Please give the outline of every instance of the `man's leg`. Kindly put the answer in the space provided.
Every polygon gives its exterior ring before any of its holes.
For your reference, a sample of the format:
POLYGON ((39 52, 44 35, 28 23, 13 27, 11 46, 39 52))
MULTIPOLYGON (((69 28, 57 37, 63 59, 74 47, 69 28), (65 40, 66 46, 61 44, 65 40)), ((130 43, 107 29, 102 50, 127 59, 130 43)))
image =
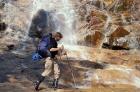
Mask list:
POLYGON ((46 60, 45 65, 45 69, 43 73, 42 72, 42 76, 47 76, 51 73, 52 69, 52 65, 53 63, 51 59, 50 58, 49 56, 46 60))
POLYGON ((41 78, 36 82, 35 86, 35 90, 38 90, 39 86, 44 79, 46 75, 47 76, 51 73, 52 69, 52 60, 49 58, 48 58, 44 61, 46 61, 45 64, 45 69, 43 73, 41 74, 41 78))
POLYGON ((40 83, 44 81, 45 77, 41 76, 40 77, 38 80, 38 81, 35 82, 35 89, 37 92, 40 84, 42 84, 40 83))
POLYGON ((54 61, 53 63, 54 65, 54 77, 53 86, 54 88, 58 88, 58 83, 60 75, 60 69, 58 64, 59 63, 54 61))

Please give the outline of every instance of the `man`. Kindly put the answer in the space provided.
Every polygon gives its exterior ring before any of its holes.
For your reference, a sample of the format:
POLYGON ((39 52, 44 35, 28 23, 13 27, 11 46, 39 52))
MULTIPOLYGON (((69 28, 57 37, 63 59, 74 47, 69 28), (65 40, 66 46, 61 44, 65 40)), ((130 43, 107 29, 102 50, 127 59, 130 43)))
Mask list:
POLYGON ((61 40, 63 37, 61 33, 59 32, 52 32, 54 33, 50 33, 49 35, 43 37, 40 42, 38 46, 38 54, 42 56, 40 57, 46 58, 45 61, 45 69, 43 73, 42 72, 41 76, 37 82, 36 80, 35 86, 35 90, 38 90, 40 83, 44 80, 45 76, 47 76, 51 73, 52 69, 54 72, 54 76, 53 87, 56 88, 58 87, 58 82, 60 75, 60 69, 57 61, 56 60, 56 56, 58 52, 59 51, 63 49, 63 46, 59 47, 57 47, 57 42, 61 40))

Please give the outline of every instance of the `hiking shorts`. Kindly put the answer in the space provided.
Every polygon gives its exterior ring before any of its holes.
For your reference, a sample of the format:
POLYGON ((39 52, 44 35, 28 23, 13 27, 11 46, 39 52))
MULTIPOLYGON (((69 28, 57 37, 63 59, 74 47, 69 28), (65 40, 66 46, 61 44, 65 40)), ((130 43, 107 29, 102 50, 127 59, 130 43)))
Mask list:
POLYGON ((45 65, 45 69, 43 73, 42 72, 42 76, 45 76, 43 77, 48 76, 49 76, 50 73, 53 72, 55 80, 56 78, 57 80, 60 76, 60 70, 58 62, 53 59, 52 60, 49 56, 46 60, 45 65))

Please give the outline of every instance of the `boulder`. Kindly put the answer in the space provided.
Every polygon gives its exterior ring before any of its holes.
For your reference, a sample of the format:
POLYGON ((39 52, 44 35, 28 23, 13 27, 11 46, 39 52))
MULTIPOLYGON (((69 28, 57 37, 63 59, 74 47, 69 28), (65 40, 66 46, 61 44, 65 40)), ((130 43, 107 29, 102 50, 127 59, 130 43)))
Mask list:
POLYGON ((119 27, 109 36, 114 37, 123 37, 130 34, 129 33, 126 29, 123 28, 123 27, 119 27))
POLYGON ((108 36, 108 38, 107 42, 106 42, 102 44, 102 48, 104 48, 116 50, 129 50, 130 49, 129 46, 128 39, 124 37, 130 34, 130 32, 129 32, 125 29, 124 28, 119 26, 120 27, 117 27, 115 31, 110 34, 110 36, 108 36))
POLYGON ((122 47, 127 45, 127 40, 124 39, 120 40, 118 39, 125 37, 125 36, 130 34, 127 30, 122 27, 119 27, 112 33, 111 34, 109 37, 109 45, 113 46, 114 45, 121 46, 122 47), (123 41, 121 40, 125 40, 126 41, 123 41))

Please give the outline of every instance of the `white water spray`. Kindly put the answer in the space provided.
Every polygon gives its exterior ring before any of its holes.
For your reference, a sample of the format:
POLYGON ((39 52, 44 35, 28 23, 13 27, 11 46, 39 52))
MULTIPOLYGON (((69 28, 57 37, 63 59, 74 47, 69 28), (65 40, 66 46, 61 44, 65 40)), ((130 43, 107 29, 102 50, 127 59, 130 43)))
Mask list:
POLYGON ((76 40, 75 30, 74 26, 75 18, 76 15, 72 5, 70 1, 68 0, 46 0, 48 1, 44 0, 34 0, 33 3, 33 5, 31 15, 32 17, 39 9, 43 9, 47 11, 54 12, 52 16, 53 16, 55 22, 56 19, 57 21, 58 19, 59 23, 56 23, 57 27, 55 31, 59 31, 62 32, 63 36, 64 34, 63 43, 66 44, 76 44, 77 38, 76 40))

